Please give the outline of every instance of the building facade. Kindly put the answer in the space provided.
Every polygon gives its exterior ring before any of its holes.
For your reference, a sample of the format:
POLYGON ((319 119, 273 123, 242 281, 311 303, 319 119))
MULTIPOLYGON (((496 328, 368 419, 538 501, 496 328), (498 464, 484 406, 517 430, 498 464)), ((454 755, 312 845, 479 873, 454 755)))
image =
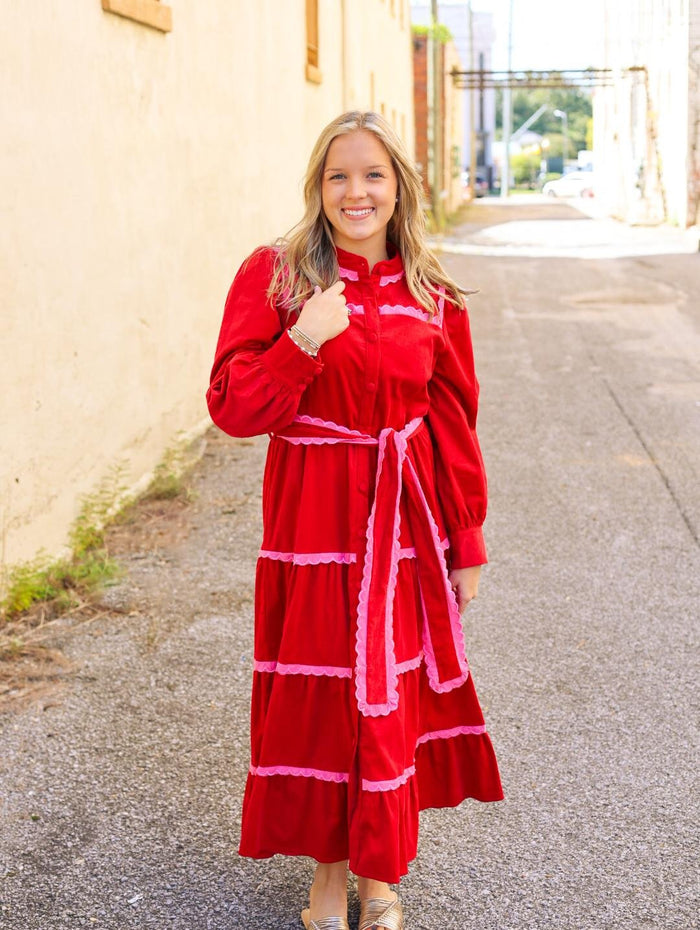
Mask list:
POLYGON ((3 449, 0 459, 0 562, 4 567, 33 558, 39 550, 61 554, 82 500, 119 464, 128 487, 139 487, 176 438, 198 432, 209 423, 204 396, 226 292, 239 264, 254 247, 286 232, 302 215, 302 181, 310 149, 321 128, 346 108, 376 109, 385 114, 413 150, 412 49, 408 0, 258 0, 210 0, 206 3, 165 0, 65 0, 57 5, 4 5, 0 63, 2 77, 0 167, 3 184, 2 363, 0 367, 3 449))
MULTIPOLYGON (((438 116, 440 143, 439 183, 443 213, 449 214, 457 210, 462 203, 463 191, 461 180, 461 165, 463 146, 461 114, 461 92, 454 87, 450 74, 453 68, 459 68, 459 60, 453 42, 439 42, 437 47, 438 61, 437 71, 439 84, 439 112, 438 116)), ((413 39, 415 146, 416 163, 421 174, 427 203, 431 202, 431 181, 429 145, 429 110, 432 105, 432 92, 429 74, 429 35, 417 33, 413 39)))
MULTIPOLYGON (((452 36, 460 70, 492 70, 495 33, 492 13, 474 10, 470 14, 469 5, 465 0, 444 0, 438 4, 439 21, 448 28, 452 36)), ((492 184, 494 176, 494 161, 492 147, 495 133, 496 115, 496 93, 494 89, 479 90, 458 90, 463 143, 461 157, 462 169, 468 169, 470 162, 470 145, 472 126, 475 134, 476 160, 479 175, 492 184)), ((430 20, 430 3, 411 2, 411 13, 414 24, 427 25, 430 20)))
POLYGON ((594 159, 596 174, 596 195, 610 214, 634 223, 668 222, 685 227, 700 223, 700 0, 608 0, 605 6, 605 67, 614 69, 614 86, 597 88, 594 97, 594 159))

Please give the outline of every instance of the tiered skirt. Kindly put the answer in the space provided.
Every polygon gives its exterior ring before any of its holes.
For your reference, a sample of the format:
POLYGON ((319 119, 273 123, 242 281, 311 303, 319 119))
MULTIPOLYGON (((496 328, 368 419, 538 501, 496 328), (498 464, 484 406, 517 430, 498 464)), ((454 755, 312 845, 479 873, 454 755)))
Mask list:
POLYGON ((402 549, 394 607, 394 647, 399 680, 399 707, 385 716, 363 716, 358 710, 355 692, 355 616, 361 569, 361 554, 323 553, 297 553, 263 548, 257 565, 255 651, 251 720, 251 761, 244 799, 240 854, 262 859, 277 853, 309 856, 324 863, 347 859, 354 874, 394 883, 406 872, 417 851, 419 810, 432 807, 454 807, 467 798, 493 802, 503 798, 498 768, 471 677, 447 694, 431 690, 423 661, 421 603, 415 554, 408 545, 402 549))

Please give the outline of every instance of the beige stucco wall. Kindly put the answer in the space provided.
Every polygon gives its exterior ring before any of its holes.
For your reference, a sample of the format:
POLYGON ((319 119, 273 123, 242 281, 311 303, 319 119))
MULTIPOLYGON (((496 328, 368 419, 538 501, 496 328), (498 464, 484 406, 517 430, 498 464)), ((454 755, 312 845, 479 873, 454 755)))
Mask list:
POLYGON ((400 0, 319 0, 321 84, 305 80, 305 0, 208 0, 207 4, 172 0, 173 31, 166 34, 103 11, 99 0, 67 0, 47 5, 4 4, 0 43, 1 117, 0 172, 4 216, 0 243, 2 450, 0 461, 0 560, 4 566, 33 557, 41 547, 50 553, 61 551, 83 495, 96 489, 114 464, 121 463, 131 486, 144 479, 176 436, 207 423, 204 395, 226 291, 241 260, 254 246, 286 231, 301 215, 301 178, 317 131, 345 107, 382 107, 413 148, 411 49, 407 5, 400 0))
POLYGON ((463 67, 453 40, 444 45, 443 73, 444 107, 444 123, 443 127, 444 139, 443 189, 445 193, 445 208, 448 214, 455 212, 463 204, 463 189, 461 181, 462 164, 469 161, 467 142, 463 137, 463 95, 465 91, 456 88, 451 76, 452 69, 461 70, 463 67))

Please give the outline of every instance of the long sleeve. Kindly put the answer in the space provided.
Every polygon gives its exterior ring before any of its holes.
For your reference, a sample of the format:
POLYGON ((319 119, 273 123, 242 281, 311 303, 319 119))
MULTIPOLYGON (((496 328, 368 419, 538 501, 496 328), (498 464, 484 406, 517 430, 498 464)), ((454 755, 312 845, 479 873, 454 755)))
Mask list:
POLYGON ((207 394, 207 404, 212 419, 224 432, 237 437, 251 436, 282 428, 290 423, 297 412, 303 392, 323 367, 320 356, 315 358, 302 351, 286 334, 286 323, 266 293, 272 275, 274 250, 261 247, 239 269, 228 293, 207 394))
POLYGON ((437 491, 446 524, 450 546, 450 568, 462 568, 482 564, 487 561, 482 529, 487 507, 487 488, 485 471, 476 431, 476 424, 479 388, 475 372, 468 314, 446 301, 443 325, 445 344, 437 359, 435 369, 428 387, 430 400, 428 419, 435 451, 437 491))

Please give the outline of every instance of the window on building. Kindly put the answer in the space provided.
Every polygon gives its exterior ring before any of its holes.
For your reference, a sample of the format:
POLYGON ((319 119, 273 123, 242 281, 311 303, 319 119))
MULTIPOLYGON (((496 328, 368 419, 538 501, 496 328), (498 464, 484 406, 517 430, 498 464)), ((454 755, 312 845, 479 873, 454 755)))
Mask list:
POLYGON ((106 11, 135 21, 151 27, 163 32, 168 32, 172 30, 172 8, 159 0, 102 0, 102 9, 106 11))
POLYGON ((306 61, 306 79, 315 83, 320 83, 322 79, 322 75, 319 64, 319 35, 318 12, 318 0, 306 0, 306 40, 307 44, 306 61))

